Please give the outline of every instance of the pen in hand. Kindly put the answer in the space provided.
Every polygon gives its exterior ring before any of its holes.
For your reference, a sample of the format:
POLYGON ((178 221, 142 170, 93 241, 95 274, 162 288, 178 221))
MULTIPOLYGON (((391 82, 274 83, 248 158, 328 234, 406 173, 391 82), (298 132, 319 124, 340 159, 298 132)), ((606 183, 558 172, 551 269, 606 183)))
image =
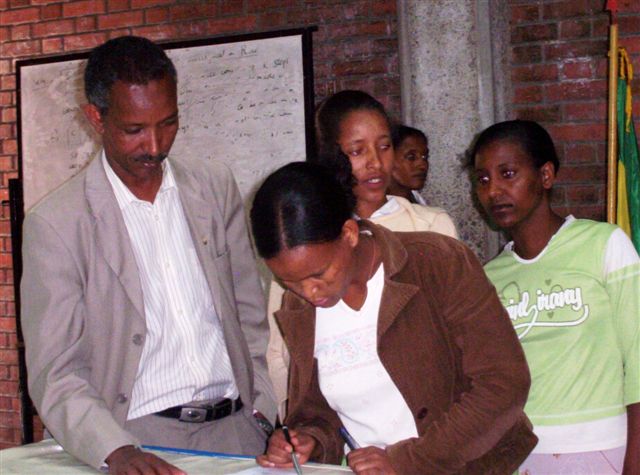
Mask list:
POLYGON ((360 446, 351 435, 347 430, 345 427, 340 427, 338 430, 340 435, 347 445, 351 450, 355 450, 360 448, 360 446))
POLYGON ((291 454, 292 459, 297 475, 302 475, 302 471, 296 455, 295 452, 295 448, 292 443, 291 437, 287 426, 283 424, 282 428, 286 441, 292 446, 293 450, 291 454))

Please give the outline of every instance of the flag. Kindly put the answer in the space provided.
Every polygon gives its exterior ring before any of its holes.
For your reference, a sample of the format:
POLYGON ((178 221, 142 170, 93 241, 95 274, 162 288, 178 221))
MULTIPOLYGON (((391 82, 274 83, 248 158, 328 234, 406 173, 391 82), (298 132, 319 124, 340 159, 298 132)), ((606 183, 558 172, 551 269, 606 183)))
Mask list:
POLYGON ((627 54, 624 48, 619 48, 619 59, 620 73, 618 78, 617 111, 618 149, 617 215, 616 222, 630 237, 636 249, 640 252, 640 155, 632 115, 632 108, 631 81, 633 77, 633 70, 627 54))

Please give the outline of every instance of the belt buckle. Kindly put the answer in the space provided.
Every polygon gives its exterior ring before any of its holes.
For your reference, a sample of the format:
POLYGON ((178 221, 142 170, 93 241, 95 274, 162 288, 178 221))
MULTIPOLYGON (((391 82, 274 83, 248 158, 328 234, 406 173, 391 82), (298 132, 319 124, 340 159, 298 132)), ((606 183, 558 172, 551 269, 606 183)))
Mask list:
POLYGON ((181 411, 179 419, 180 421, 185 422, 198 423, 206 421, 207 413, 208 412, 207 408, 194 406, 181 407, 181 411))

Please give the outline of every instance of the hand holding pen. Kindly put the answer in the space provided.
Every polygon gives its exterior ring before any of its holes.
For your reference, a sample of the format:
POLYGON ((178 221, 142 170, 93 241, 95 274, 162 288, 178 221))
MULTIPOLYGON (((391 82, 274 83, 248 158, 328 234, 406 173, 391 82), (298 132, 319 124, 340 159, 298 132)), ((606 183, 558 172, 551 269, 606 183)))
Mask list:
MULTIPOLYGON (((297 475, 302 475, 302 471, 296 454, 294 450, 291 454, 291 456, 297 475)), ((288 426, 284 425, 283 424, 282 429, 286 440, 292 447, 292 449, 295 449, 288 429, 288 426)))
POLYGON ((374 446, 370 446, 361 448, 357 441, 350 434, 345 427, 340 427, 338 431, 341 437, 345 442, 351 451, 348 455, 347 460, 349 467, 357 474, 383 473, 387 475, 395 475, 396 473, 385 450, 374 446))
POLYGON ((309 460, 311 454, 316 445, 316 440, 309 435, 301 431, 287 428, 290 442, 288 442, 283 429, 277 429, 269 439, 266 454, 257 457, 258 464, 264 467, 273 468, 295 468, 294 463, 294 455, 296 458, 299 466, 305 463, 309 460))

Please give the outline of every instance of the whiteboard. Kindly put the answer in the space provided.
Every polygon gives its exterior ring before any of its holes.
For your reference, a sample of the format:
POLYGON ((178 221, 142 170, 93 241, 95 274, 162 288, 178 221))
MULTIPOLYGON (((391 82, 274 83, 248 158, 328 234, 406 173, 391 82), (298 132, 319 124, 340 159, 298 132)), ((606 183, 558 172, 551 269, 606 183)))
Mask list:
MULTIPOLYGON (((313 89, 310 45, 311 29, 305 29, 168 44, 163 45, 176 67, 178 74, 178 98, 180 126, 170 157, 177 160, 182 156, 195 156, 224 162, 232 169, 244 199, 248 198, 265 176, 280 166, 292 161, 305 160, 312 145, 312 105, 313 89)), ((17 62, 19 97, 20 177, 22 181, 24 206, 27 210, 50 191, 81 170, 100 149, 100 139, 91 128, 80 109, 85 102, 82 77, 87 54, 32 61, 17 62)))

